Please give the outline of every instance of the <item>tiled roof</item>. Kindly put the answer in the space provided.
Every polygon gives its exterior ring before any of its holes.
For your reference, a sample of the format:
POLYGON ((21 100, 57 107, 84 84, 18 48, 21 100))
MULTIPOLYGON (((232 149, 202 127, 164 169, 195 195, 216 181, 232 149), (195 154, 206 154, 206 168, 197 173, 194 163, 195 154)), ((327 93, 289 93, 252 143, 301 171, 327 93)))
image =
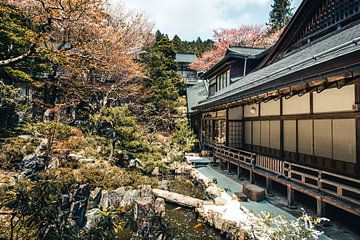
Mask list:
POLYGON ((191 63, 196 61, 197 59, 196 55, 193 53, 176 53, 175 63, 176 62, 191 63))
POLYGON ((208 83, 204 81, 204 82, 199 83, 192 86, 187 87, 186 92, 188 108, 188 112, 190 113, 195 112, 191 109, 194 107, 198 105, 200 101, 203 101, 207 99, 208 93, 207 89, 208 87, 208 83))
POLYGON ((252 48, 248 47, 234 46, 230 46, 227 51, 229 52, 227 53, 233 53, 231 54, 239 55, 245 57, 254 57, 254 58, 260 55, 267 49, 263 48, 252 48))
POLYGON ((285 77, 289 75, 337 58, 339 57, 353 52, 360 51, 360 24, 356 25, 343 30, 329 37, 315 41, 305 46, 276 62, 272 64, 251 73, 234 83, 223 89, 197 106, 199 108, 211 107, 227 101, 248 97, 255 91, 269 87, 276 80, 283 79, 284 84, 286 81, 285 77))

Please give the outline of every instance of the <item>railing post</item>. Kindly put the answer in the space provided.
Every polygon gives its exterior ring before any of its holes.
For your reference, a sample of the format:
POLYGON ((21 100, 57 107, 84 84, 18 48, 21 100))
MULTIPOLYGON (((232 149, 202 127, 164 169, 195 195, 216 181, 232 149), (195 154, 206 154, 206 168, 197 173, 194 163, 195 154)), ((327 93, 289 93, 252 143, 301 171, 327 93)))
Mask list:
POLYGON ((240 179, 242 174, 242 169, 239 164, 238 166, 237 164, 237 178, 240 179))
POLYGON ((316 197, 317 205, 317 215, 320 217, 324 217, 326 213, 326 204, 323 202, 321 197, 319 196, 316 197))
POLYGON ((319 171, 318 176, 318 190, 321 190, 322 188, 322 181, 321 183, 322 177, 322 173, 323 172, 319 171))
POLYGON ((272 188, 272 182, 269 176, 267 174, 266 179, 266 194, 271 194, 272 188))
POLYGON ((294 205, 294 191, 291 186, 291 184, 287 184, 287 193, 288 207, 293 207, 294 205))
POLYGON ((255 177, 253 171, 254 167, 252 166, 250 169, 250 184, 254 184, 255 182, 255 177))

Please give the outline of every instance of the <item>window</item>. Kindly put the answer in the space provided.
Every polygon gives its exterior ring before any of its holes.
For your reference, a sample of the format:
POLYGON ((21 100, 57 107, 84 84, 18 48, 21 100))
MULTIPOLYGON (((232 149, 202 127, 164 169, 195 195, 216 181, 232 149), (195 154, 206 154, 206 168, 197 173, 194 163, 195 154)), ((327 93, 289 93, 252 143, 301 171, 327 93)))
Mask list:
POLYGON ((251 145, 252 143, 252 122, 250 121, 246 121, 245 124, 245 143, 251 145))
POLYGON ((314 120, 314 155, 317 156, 328 158, 332 158, 332 122, 329 118, 324 120, 314 120))
POLYGON ((287 120, 285 121, 284 122, 284 151, 291 152, 295 152, 296 154, 296 120, 287 120))
POLYGON ((269 148, 270 144, 270 130, 269 121, 261 121, 261 134, 260 145, 264 147, 269 148))
POLYGON ((280 121, 278 120, 274 121, 270 121, 270 129, 269 134, 270 134, 269 138, 270 142, 269 146, 270 148, 280 150, 280 121))
POLYGON ((253 145, 255 145, 260 146, 261 144, 261 122, 259 121, 254 121, 253 124, 253 137, 252 142, 253 140, 253 145))
POLYGON ((229 131, 228 134, 229 134, 228 139, 228 144, 230 147, 239 148, 242 146, 242 122, 238 121, 231 121, 229 122, 228 131, 229 131))
POLYGON ((311 155, 313 155, 313 120, 299 120, 298 123, 298 149, 299 153, 311 155))
POLYGON ((213 96, 215 94, 216 90, 216 84, 214 84, 210 86, 209 89, 209 96, 213 96))
POLYGON ((333 121, 333 159, 339 160, 347 162, 356 163, 356 126, 355 119, 337 119, 333 121))
POLYGON ((216 91, 220 91, 222 89, 227 87, 230 83, 230 70, 227 70, 227 71, 217 76, 216 77, 216 82, 217 86, 216 91))

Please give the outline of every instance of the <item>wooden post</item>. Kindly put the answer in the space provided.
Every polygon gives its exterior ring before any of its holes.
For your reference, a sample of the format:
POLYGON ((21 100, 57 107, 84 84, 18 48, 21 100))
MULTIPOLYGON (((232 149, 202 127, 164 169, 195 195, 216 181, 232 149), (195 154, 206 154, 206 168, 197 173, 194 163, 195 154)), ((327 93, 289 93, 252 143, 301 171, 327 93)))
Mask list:
POLYGON ((239 164, 238 166, 237 164, 237 178, 240 179, 242 175, 242 169, 239 164))
POLYGON ((250 170, 250 184, 254 184, 255 183, 255 179, 253 171, 253 166, 250 170))
POLYGON ((271 194, 272 188, 272 182, 269 176, 266 176, 266 194, 271 194))
POLYGON ((288 207, 292 207, 294 204, 294 191, 291 186, 291 184, 287 184, 287 195, 288 203, 288 207))
POLYGON ((231 171, 230 166, 230 162, 228 160, 227 165, 227 170, 230 174, 231 171))
POLYGON ((220 159, 220 170, 224 169, 223 168, 223 162, 221 158, 220 159))
POLYGON ((317 198, 316 196, 317 206, 317 214, 320 218, 321 217, 325 216, 326 212, 325 210, 326 206, 327 205, 323 202, 321 197, 319 195, 317 198))

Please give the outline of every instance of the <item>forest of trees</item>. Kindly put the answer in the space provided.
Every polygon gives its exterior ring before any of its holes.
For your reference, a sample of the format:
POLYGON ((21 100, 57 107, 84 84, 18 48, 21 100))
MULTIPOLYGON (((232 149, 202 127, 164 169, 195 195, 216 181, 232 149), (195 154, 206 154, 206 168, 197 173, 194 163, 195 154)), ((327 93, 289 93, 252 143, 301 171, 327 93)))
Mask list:
POLYGON ((123 186, 134 186, 159 182, 150 175, 166 174, 168 167, 163 159, 171 163, 193 146, 194 137, 187 123, 183 80, 176 73, 175 57, 176 47, 164 34, 153 35, 153 26, 143 14, 128 10, 121 5, 110 7, 104 0, 33 0, 17 1, 7 0, 0 3, 0 138, 0 176, 2 184, 0 202, 1 209, 0 238, 9 239, 110 239, 118 230, 120 216, 104 213, 103 218, 105 226, 99 223, 96 229, 83 230, 79 221, 72 216, 72 207, 63 209, 59 205, 66 204, 62 196, 71 194, 84 184, 88 192, 98 187, 111 190, 123 186), (21 95, 18 87, 25 86, 33 91, 32 98, 21 95), (134 158, 142 165, 140 169, 131 170, 127 167, 134 158), (89 162, 95 162, 94 166, 85 164, 89 162))

